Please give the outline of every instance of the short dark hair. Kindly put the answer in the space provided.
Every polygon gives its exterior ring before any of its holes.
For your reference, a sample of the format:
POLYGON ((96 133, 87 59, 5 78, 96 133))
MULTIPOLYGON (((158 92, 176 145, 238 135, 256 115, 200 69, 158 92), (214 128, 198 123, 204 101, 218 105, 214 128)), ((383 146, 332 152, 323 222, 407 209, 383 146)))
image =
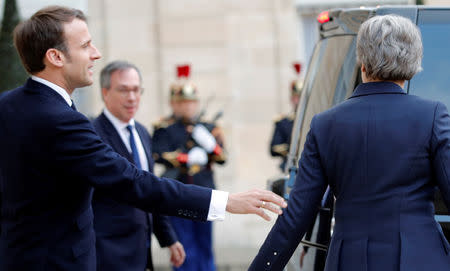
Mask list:
POLYGON ((49 6, 38 11, 34 14, 29 19, 24 21, 17 25, 14 31, 14 44, 21 58, 22 63, 26 70, 31 74, 41 71, 45 69, 45 65, 43 61, 45 55, 48 49, 53 48, 60 50, 66 55, 68 50, 64 34, 64 28, 63 24, 72 22, 75 18, 86 21, 86 17, 81 10, 59 6, 49 6))
POLYGON ((100 76, 100 87, 102 88, 109 89, 111 86, 111 76, 114 72, 119 70, 121 71, 131 69, 133 69, 138 73, 141 84, 142 82, 142 77, 139 69, 133 64, 129 62, 121 60, 117 60, 112 62, 111 62, 104 67, 101 71, 100 76))

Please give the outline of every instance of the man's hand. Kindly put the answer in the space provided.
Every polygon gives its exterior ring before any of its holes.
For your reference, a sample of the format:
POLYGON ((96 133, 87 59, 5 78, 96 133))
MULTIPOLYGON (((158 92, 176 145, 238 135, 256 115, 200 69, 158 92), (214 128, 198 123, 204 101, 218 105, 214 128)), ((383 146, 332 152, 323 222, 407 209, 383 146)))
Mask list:
POLYGON ((281 216, 282 211, 279 207, 283 208, 287 207, 287 203, 285 202, 283 198, 270 191, 258 189, 255 189, 250 191, 238 193, 230 194, 227 201, 226 211, 236 214, 249 214, 251 213, 256 214, 268 221, 270 221, 270 217, 265 213, 264 209, 268 210, 281 216))
POLYGON ((179 267, 183 264, 186 256, 185 251, 183 245, 179 242, 177 241, 169 247, 170 253, 171 255, 170 260, 173 266, 178 268, 179 267))

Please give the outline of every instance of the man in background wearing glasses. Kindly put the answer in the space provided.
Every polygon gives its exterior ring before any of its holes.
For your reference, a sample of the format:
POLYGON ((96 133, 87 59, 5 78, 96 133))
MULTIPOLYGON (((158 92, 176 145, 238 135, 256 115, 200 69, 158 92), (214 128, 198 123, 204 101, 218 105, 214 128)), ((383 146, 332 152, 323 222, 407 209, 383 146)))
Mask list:
MULTIPOLYGON (((154 233, 162 247, 169 247, 171 256, 171 263, 177 267, 181 265, 185 258, 185 253, 167 217, 162 215, 147 213, 139 209, 116 201, 102 191, 96 190, 94 194, 92 203, 94 214, 94 228, 96 233, 97 265, 97 270, 132 270, 141 271, 147 268, 153 270, 151 251, 151 234, 154 233)), ((141 73, 135 65, 124 61, 113 61, 103 68, 100 75, 100 83, 102 96, 105 106, 104 110, 93 122, 96 131, 106 143, 140 169, 153 172, 153 166, 151 138, 147 130, 134 119, 136 113, 139 107, 141 95, 143 91, 141 73)))

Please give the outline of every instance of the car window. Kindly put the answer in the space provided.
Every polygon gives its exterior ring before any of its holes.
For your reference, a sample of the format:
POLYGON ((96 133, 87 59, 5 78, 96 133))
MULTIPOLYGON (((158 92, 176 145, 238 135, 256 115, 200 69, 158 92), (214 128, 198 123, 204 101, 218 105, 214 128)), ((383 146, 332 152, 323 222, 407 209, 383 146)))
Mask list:
MULTIPOLYGON (((439 10, 420 10, 418 16, 418 26, 421 31, 424 51, 422 63, 423 71, 414 76, 409 85, 409 93, 429 99, 442 101, 450 109, 450 76, 448 70, 450 63, 450 51, 447 46, 450 42, 450 10, 446 9, 439 10)), ((439 191, 436 191, 435 198, 435 206, 436 214, 441 215, 447 215, 448 211, 441 196, 439 191)), ((449 216, 437 216, 436 219, 441 222, 444 221, 449 221, 449 216)))
POLYGON ((421 31, 424 49, 422 65, 423 71, 414 76, 409 85, 409 93, 434 100, 438 100, 442 102, 450 109, 450 76, 449 71, 450 61, 450 51, 448 45, 450 42, 450 10, 423 10, 419 12, 418 21, 418 25, 421 31))
MULTIPOLYGON (((303 90, 302 90, 305 94, 305 100, 307 100, 311 93, 315 77, 317 75, 317 71, 319 67, 325 52, 327 45, 327 40, 320 40, 315 46, 309 64, 305 78, 304 83, 303 90)), ((298 144, 300 139, 299 135, 296 135, 296 131, 300 132, 301 126, 303 119, 303 114, 306 108, 300 105, 303 103, 301 102, 297 110, 291 137, 291 146, 296 146, 295 158, 299 156, 299 148, 298 144)))
MULTIPOLYGON (((355 35, 343 35, 341 36, 336 36, 321 40, 320 42, 323 46, 317 46, 315 50, 321 50, 321 57, 317 57, 318 62, 316 71, 307 78, 308 80, 307 84, 310 85, 309 91, 309 95, 301 131, 299 146, 299 153, 301 153, 310 125, 311 120, 314 115, 330 108, 334 103, 334 98, 339 79, 342 72, 342 67, 350 49, 352 51, 354 50, 350 47, 354 44, 355 35)), ((353 89, 354 85, 343 82, 340 87, 353 89)), ((343 92, 348 92, 348 89, 343 92)))

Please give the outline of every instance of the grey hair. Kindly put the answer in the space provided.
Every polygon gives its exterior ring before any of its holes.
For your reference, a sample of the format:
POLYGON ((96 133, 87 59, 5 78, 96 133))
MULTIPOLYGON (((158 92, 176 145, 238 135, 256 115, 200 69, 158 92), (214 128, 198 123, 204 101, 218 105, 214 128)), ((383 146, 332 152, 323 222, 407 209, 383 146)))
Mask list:
POLYGON ((102 69, 100 75, 100 84, 101 88, 104 88, 109 89, 111 85, 111 81, 110 81, 112 73, 118 70, 123 71, 123 70, 132 69, 136 70, 139 76, 140 81, 142 84, 142 77, 140 71, 135 65, 128 62, 126 61, 119 60, 111 62, 102 69))
POLYGON ((403 17, 392 15, 386 15, 382 16, 376 16, 369 19, 362 24, 359 30, 357 40, 357 60, 359 65, 364 64, 366 72, 366 76, 371 79, 386 80, 410 80, 414 75, 422 70, 421 63, 423 51, 421 36, 420 32, 417 26, 408 19, 403 17))

